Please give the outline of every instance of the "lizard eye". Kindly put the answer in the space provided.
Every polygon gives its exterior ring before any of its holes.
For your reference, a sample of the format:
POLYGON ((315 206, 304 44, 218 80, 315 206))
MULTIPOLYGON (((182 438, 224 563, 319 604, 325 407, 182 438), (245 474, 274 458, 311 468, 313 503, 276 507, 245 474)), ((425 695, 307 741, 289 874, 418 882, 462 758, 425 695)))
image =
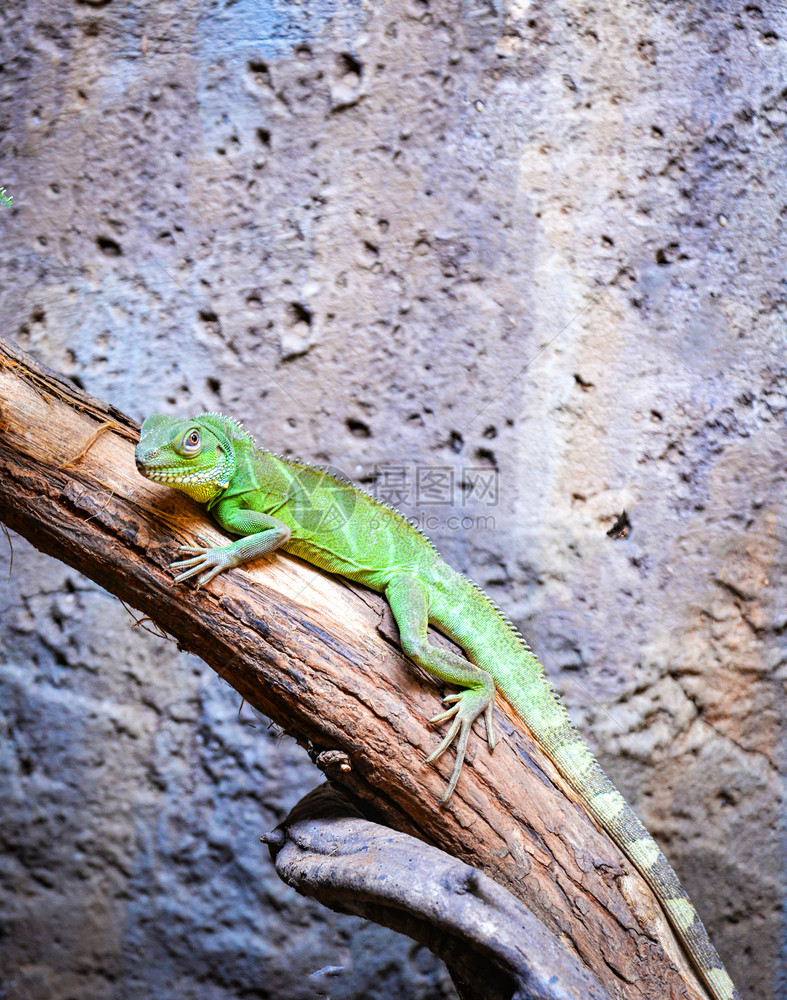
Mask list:
POLYGON ((192 430, 183 437, 181 444, 181 448, 184 454, 189 455, 195 454, 201 448, 201 436, 197 430, 192 430))

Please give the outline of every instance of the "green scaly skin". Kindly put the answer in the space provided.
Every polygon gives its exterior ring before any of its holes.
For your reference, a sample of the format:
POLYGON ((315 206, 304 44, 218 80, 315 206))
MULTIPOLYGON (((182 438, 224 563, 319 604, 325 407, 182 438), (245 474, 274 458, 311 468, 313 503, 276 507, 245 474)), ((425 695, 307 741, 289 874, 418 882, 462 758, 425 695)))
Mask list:
POLYGON ((203 414, 188 420, 153 414, 144 421, 136 454, 137 467, 146 478, 170 485, 206 505, 220 526, 240 539, 224 547, 182 546, 186 558, 173 563, 177 583, 197 575, 202 586, 221 572, 279 548, 385 595, 398 625, 402 647, 409 658, 439 680, 462 689, 443 700, 449 707, 431 722, 452 721, 446 736, 428 760, 437 760, 456 740, 456 762, 443 802, 447 802, 456 787, 474 719, 483 715, 490 751, 494 745, 492 717, 496 686, 598 821, 650 884, 714 1000, 741 1000, 684 889, 663 854, 587 748, 556 697, 540 664, 512 625, 477 586, 448 566, 430 543, 407 519, 360 489, 317 468, 281 458, 256 447, 252 438, 237 422, 217 414, 203 414), (466 658, 433 646, 426 637, 429 622, 453 640, 466 652, 466 658))

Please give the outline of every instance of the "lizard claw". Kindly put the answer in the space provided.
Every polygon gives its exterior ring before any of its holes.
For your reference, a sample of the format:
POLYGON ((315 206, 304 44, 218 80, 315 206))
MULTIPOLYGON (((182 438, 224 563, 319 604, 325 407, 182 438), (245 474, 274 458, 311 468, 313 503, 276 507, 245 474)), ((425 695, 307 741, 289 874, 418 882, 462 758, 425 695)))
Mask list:
MULTIPOLYGON (((184 570, 174 577, 173 583, 178 583, 202 573, 197 582, 198 588, 205 585, 216 576, 231 565, 221 547, 214 547, 181 545, 180 550, 191 557, 170 563, 170 569, 180 569, 184 570)), ((197 540, 206 541, 199 536, 197 540)))
MULTIPOLYGON (((429 724, 439 724, 454 716, 460 711, 460 704, 455 704, 453 707, 443 712, 439 713, 429 720, 429 724)), ((444 703, 445 699, 443 699, 444 703)))
POLYGON ((204 557, 203 550, 195 549, 190 550, 196 554, 191 558, 183 559, 170 563, 170 568, 186 567, 195 565, 203 561, 204 557))
POLYGON ((462 768, 473 723, 477 717, 483 713, 486 726, 489 749, 493 750, 495 741, 492 723, 492 715, 494 699, 485 688, 470 688, 443 698, 443 703, 452 703, 452 707, 434 717, 430 722, 434 724, 453 719, 450 729, 436 750, 425 760, 428 764, 441 757, 456 739, 456 760, 450 780, 441 803, 446 804, 455 790, 462 768))

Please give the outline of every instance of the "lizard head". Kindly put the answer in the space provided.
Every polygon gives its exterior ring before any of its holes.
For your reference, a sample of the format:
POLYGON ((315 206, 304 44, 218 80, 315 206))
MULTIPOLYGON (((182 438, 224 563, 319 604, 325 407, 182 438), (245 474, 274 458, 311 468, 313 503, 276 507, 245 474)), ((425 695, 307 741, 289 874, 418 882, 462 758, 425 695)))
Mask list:
POLYGON ((146 418, 141 429, 140 440, 135 453, 136 464, 139 472, 148 479, 174 487, 201 503, 207 503, 216 499, 228 485, 235 471, 235 458, 230 438, 219 424, 220 418, 210 419, 212 415, 204 414, 196 417, 183 419, 155 413, 146 418))

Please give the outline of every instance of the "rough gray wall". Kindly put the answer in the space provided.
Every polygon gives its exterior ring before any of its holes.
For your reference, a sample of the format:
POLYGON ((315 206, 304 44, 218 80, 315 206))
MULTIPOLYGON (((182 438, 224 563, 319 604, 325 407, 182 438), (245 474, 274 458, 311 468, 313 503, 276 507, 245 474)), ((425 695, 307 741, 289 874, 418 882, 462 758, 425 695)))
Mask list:
MULTIPOLYGON (((375 2, 10 0, 0 10, 0 180, 15 200, 0 216, 0 312, 3 334, 134 415, 220 408, 242 419, 268 447, 333 465, 399 495, 449 559, 485 586, 528 635, 590 743, 672 859, 748 1000, 787 993, 783 956, 785 599, 785 160, 787 17, 773 5, 722 3, 418 0, 375 2), (624 508, 631 524, 625 538, 607 535, 624 508)), ((318 777, 299 750, 270 734, 204 666, 139 628, 113 599, 17 539, 1 549, 0 749, 0 998, 450 997, 444 975, 421 949, 309 905, 278 884, 257 841, 318 777), (345 963, 348 972, 328 982, 308 978, 317 968, 345 963)))

